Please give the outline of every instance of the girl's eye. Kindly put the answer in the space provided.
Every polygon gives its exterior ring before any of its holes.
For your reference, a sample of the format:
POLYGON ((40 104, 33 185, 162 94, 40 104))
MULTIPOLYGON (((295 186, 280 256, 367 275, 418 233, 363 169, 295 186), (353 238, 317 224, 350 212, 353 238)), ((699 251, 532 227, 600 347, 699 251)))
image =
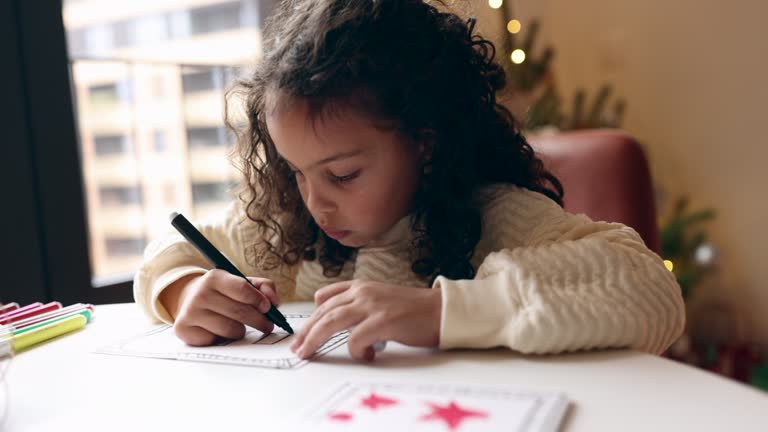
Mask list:
POLYGON ((356 178, 360 175, 360 169, 347 175, 339 176, 331 174, 331 177, 334 182, 339 183, 345 183, 350 181, 356 178))

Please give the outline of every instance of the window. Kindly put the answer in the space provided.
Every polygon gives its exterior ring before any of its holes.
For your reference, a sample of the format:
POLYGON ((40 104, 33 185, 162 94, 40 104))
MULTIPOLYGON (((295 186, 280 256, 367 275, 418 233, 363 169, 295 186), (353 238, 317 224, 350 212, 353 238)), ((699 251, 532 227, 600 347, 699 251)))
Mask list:
POLYGON ((217 88, 221 88, 223 83, 221 83, 214 69, 208 69, 200 71, 192 72, 184 74, 182 80, 183 93, 191 93, 209 91, 217 88))
POLYGON ((112 25, 112 35, 113 39, 112 44, 114 47, 119 48, 128 46, 133 45, 133 33, 132 22, 129 20, 124 20, 122 21, 114 22, 112 25))
POLYGON ((170 16, 163 14, 149 15, 117 21, 112 24, 113 47, 118 48, 130 47, 150 43, 156 43, 169 38, 170 16))
POLYGON ((120 102, 129 102, 131 96, 130 83, 126 82, 118 82, 116 83, 98 84, 90 85, 88 88, 89 103, 98 107, 107 108, 115 105, 120 102))
POLYGON ((126 153, 130 151, 127 137, 122 135, 109 135, 105 136, 94 136, 94 144, 95 154, 99 156, 118 155, 126 153))
POLYGON ((100 55, 113 49, 114 34, 114 30, 110 25, 104 24, 91 26, 85 29, 85 50, 92 55, 100 55))
POLYGON ((189 38, 191 34, 190 14, 188 10, 173 11, 167 15, 169 30, 169 36, 172 38, 182 39, 183 38, 189 38))
POLYGON ((146 240, 142 237, 108 237, 105 242, 107 255, 113 257, 140 256, 146 246, 146 240))
POLYGON ((160 153, 165 153, 168 149, 164 131, 160 129, 155 130, 153 135, 154 147, 155 152, 160 153))
POLYGON ((132 45, 139 45, 162 42, 170 37, 169 27, 170 21, 170 16, 164 15, 150 15, 138 18, 131 21, 132 38, 131 39, 132 45))
POLYGON ((140 187, 136 186, 103 186, 99 188, 100 205, 109 207, 140 204, 142 203, 142 191, 140 187))
POLYGON ((9 276, 4 294, 19 301, 106 302, 131 301, 131 272, 140 264, 142 250, 153 237, 167 231, 167 207, 186 213, 191 219, 226 205, 228 185, 239 175, 220 155, 227 139, 221 116, 222 90, 231 79, 227 72, 250 64, 260 53, 258 30, 278 0, 205 0, 162 2, 123 2, 64 0, 60 11, 25 0, 0 1, 0 26, 10 37, 0 44, 0 55, 9 61, 0 70, 0 104, 9 107, 4 137, 10 144, 2 160, 15 168, 0 170, 5 182, 18 185, 8 196, 20 221, 4 240, 18 251, 18 260, 9 262, 24 277, 9 276), (200 143, 206 151, 191 151, 184 138, 200 143), (187 72, 202 72, 196 78, 183 79, 187 72))
POLYGON ((192 197, 194 205, 202 204, 206 204, 220 202, 225 202, 229 200, 229 191, 232 185, 232 182, 206 182, 202 183, 192 183, 192 197))
POLYGON ((191 149, 210 147, 220 147, 226 145, 226 130, 222 127, 196 127, 187 129, 188 144, 191 149))
POLYGON ((192 9, 191 12, 191 29, 193 35, 229 30, 240 27, 240 1, 226 3, 192 9))
POLYGON ((100 105, 115 104, 119 99, 117 84, 105 84, 103 85, 96 85, 89 87, 89 92, 90 102, 95 105, 100 105))
POLYGON ((67 41, 68 49, 72 52, 82 53, 86 53, 88 49, 87 44, 87 40, 86 29, 78 29, 78 30, 67 31, 67 41))

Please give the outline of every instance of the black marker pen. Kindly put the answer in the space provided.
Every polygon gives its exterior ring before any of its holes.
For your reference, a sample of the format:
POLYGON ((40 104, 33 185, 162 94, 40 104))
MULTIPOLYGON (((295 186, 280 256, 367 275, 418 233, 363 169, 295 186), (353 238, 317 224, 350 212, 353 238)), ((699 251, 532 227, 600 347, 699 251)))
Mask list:
MULTIPOLYGON (((174 212, 170 215, 171 224, 217 268, 228 272, 234 275, 241 277, 253 286, 251 282, 216 248, 181 214, 174 212)), ((272 304, 270 308, 264 315, 272 322, 290 334, 294 334, 293 330, 282 313, 272 304)))

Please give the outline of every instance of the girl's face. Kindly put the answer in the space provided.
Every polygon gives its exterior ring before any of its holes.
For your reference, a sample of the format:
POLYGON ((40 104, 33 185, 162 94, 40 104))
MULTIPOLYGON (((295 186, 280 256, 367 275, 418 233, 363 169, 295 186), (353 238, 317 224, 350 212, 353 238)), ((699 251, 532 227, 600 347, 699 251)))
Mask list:
POLYGON ((409 213, 421 174, 424 148, 396 131, 376 128, 368 118, 347 110, 321 116, 313 120, 309 114, 307 101, 293 99, 290 103, 266 116, 267 128, 277 150, 294 172, 303 201, 318 225, 330 237, 349 247, 361 247, 385 233, 400 219, 409 213))

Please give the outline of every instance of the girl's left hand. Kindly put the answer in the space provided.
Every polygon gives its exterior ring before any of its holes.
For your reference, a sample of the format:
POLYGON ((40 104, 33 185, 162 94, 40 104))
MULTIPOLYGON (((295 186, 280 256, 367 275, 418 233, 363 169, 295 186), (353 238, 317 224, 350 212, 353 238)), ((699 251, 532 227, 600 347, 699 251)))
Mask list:
POLYGON ((303 359, 311 357, 320 346, 337 332, 347 329, 352 329, 347 342, 350 353, 354 359, 372 361, 375 355, 372 345, 378 341, 393 340, 410 346, 431 347, 438 347, 441 318, 441 293, 439 289, 407 287, 360 280, 353 280, 335 283, 322 288, 315 293, 315 301, 317 308, 299 332, 291 346, 291 350, 303 359))

